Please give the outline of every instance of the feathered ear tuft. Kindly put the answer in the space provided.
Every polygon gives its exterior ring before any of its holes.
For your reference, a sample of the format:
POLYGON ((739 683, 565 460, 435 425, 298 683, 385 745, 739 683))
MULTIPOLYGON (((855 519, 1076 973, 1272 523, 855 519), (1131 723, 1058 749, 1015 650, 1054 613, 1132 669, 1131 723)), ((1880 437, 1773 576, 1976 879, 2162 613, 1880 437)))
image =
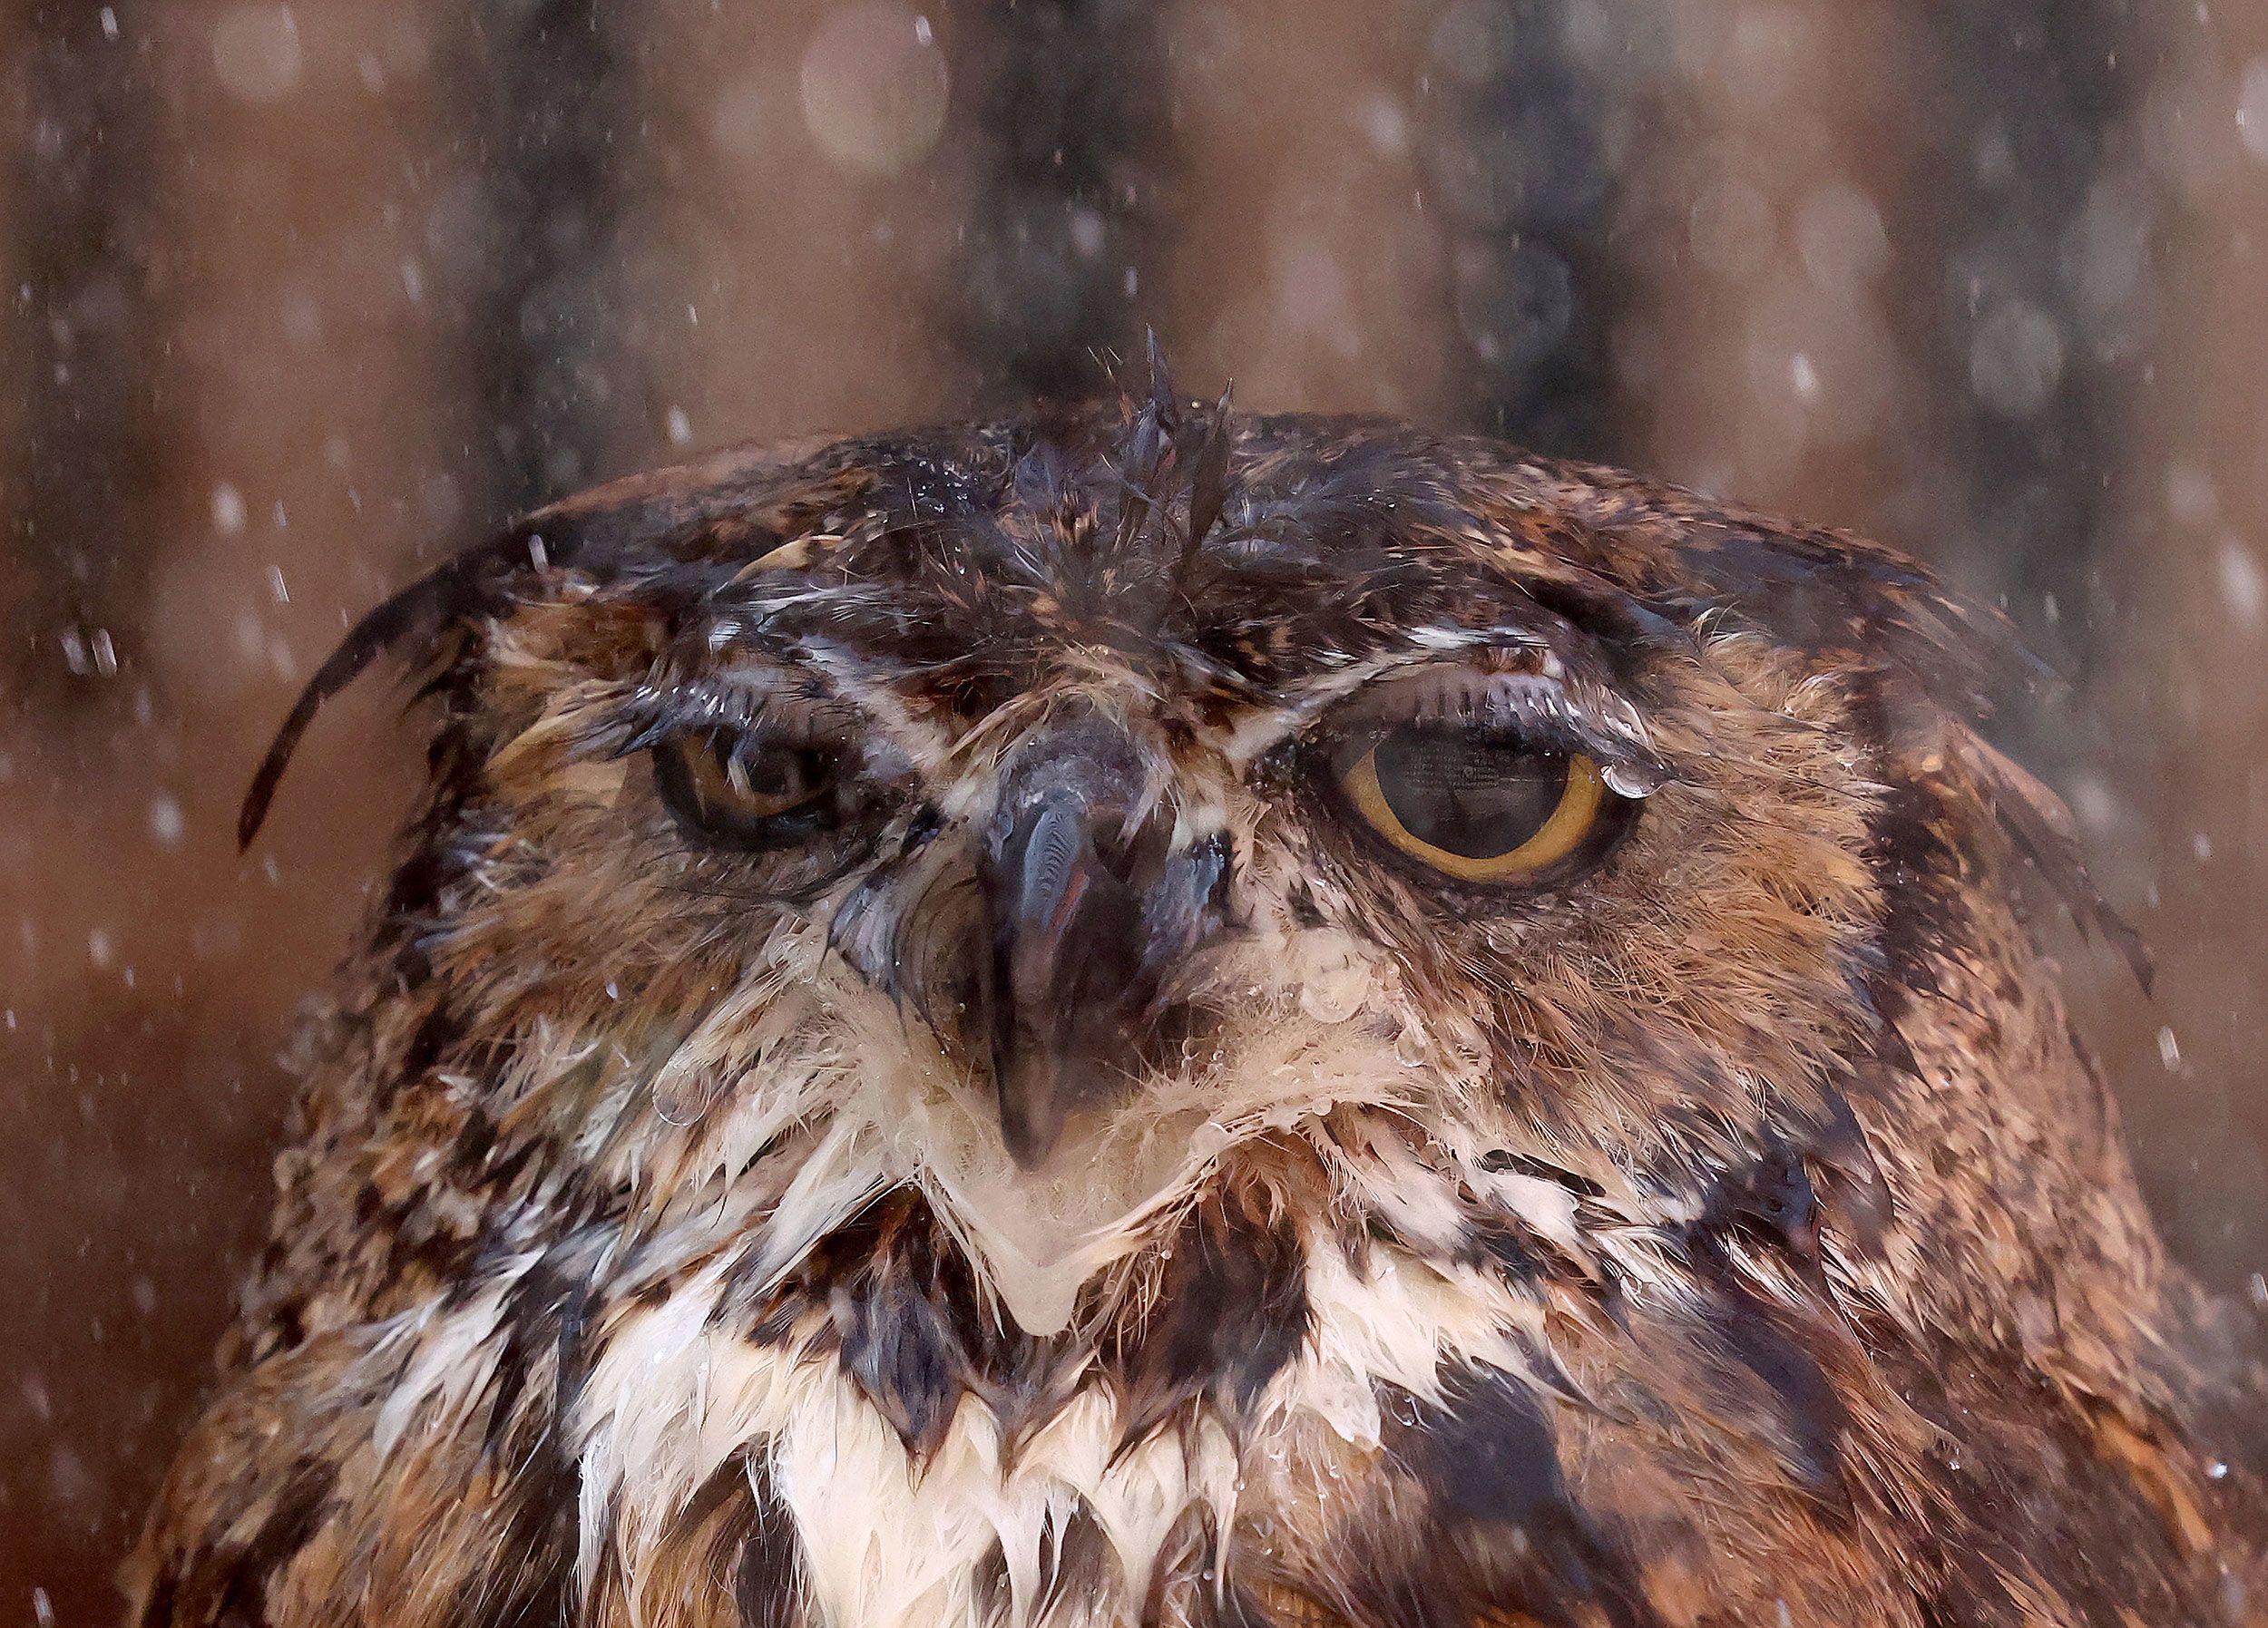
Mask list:
POLYGON ((279 784, 305 733, 325 704, 349 685, 380 658, 414 641, 427 641, 446 624, 475 613, 500 595, 509 579, 522 570, 542 570, 550 562, 543 538, 533 530, 518 528, 457 555, 379 604, 358 621, 312 677, 278 731, 253 777, 240 809, 237 834, 240 853, 248 849, 264 823, 279 784))
POLYGON ((1116 558, 1129 558, 1148 525, 1160 498, 1162 482, 1171 468, 1173 451, 1158 403, 1154 399, 1140 406, 1119 453, 1120 512, 1116 543, 1116 558))
POLYGON ((1164 352, 1154 328, 1145 328, 1146 355, 1149 375, 1149 405, 1154 412, 1159 424, 1168 434, 1178 428, 1178 403, 1164 352))
POLYGON ((1229 390, 1226 386, 1214 412, 1205 427, 1205 434, 1187 476, 1187 517, 1178 540, 1172 536, 1170 525, 1161 528, 1160 548, 1173 551, 1157 609, 1157 623, 1160 628, 1175 604, 1186 598, 1188 580, 1201 552, 1207 537, 1219 519, 1227 502, 1229 457, 1233 438, 1229 390))
POLYGON ((1953 733, 1952 754, 2018 854, 2045 880, 2084 933, 2096 933, 2116 950, 2146 996, 2153 989, 2156 964, 2141 935, 2105 898, 2085 863, 2083 840, 2068 808, 2051 789, 1971 729, 1959 726, 1953 733))
POLYGON ((2050 697, 2065 688, 2064 677, 2025 646, 2008 617, 1950 589, 1926 567, 1894 550, 1840 532, 1776 531, 1769 523, 1735 516, 1689 526, 1679 538, 1679 561, 1704 592, 1685 607, 1724 610, 1828 664, 1881 675, 1916 759, 1947 760, 2017 855, 2050 886, 2083 931, 2098 935, 2117 950, 2146 993, 2154 980, 2154 963, 2141 935, 2107 903, 2087 868, 2081 834, 2056 793, 1988 742, 1977 727, 2007 700, 2050 697))
POLYGON ((1164 583, 1156 614, 1160 623, 1179 597, 1207 536, 1227 509, 1231 489, 1229 472, 1234 436, 1230 388, 1225 388, 1210 414, 1177 399, 1166 357, 1154 330, 1146 330, 1147 395, 1122 391, 1119 410, 1125 428, 1107 456, 1116 469, 1120 504, 1111 559, 1129 561, 1145 555, 1164 583), (1177 498, 1186 498, 1186 519, 1178 529, 1172 522, 1177 498))
POLYGON ((1224 385, 1191 474, 1187 532, 1174 578, 1177 590, 1205 540, 1224 512, 1228 497, 1228 466, 1233 434, 1231 416, 1233 383, 1224 385))

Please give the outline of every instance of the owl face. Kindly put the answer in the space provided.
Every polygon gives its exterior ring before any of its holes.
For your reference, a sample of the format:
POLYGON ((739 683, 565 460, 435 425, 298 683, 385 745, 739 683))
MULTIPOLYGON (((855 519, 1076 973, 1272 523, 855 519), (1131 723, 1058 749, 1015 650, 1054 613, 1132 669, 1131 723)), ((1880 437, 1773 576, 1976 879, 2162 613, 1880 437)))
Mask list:
POLYGON ((452 1622, 466 1601, 490 1617, 676 1624, 940 1624, 2028 1622, 2123 1565, 2192 1591, 2150 1621, 2219 1621, 2203 1453, 2161 1447, 2156 1249, 2009 885, 2035 870, 2090 911, 2061 810, 1974 729, 1996 630, 1893 554, 1624 477, 1367 420, 1242 420, 1157 395, 1145 404, 709 461, 553 508, 380 606, 318 675, 255 784, 248 829, 315 707, 380 652, 423 644, 436 716, 428 797, 354 979, 325 1029, 269 1254, 246 1301, 243 1374, 183 1454, 140 1572, 149 1622, 326 1621, 452 1622))
POLYGON ((603 1176, 711 1196, 777 1137, 832 1127, 868 1171, 840 1192, 924 1181, 994 1223, 1008 1254, 1045 1258, 1126 1222, 1256 1137, 1351 1135, 1349 1109, 1389 1109, 1477 1159, 1519 1127, 1566 1165, 1675 1183, 1697 1151, 1745 1158, 1792 1126, 1817 1136, 1877 1017, 1865 987, 1883 901, 1874 860, 1892 756, 1880 667, 1821 660, 1837 629, 1720 619, 1697 558, 1753 569, 1763 543, 1634 506, 1585 529, 1528 468, 1385 425, 1188 419, 1169 434, 1156 414, 850 444, 754 475, 543 517, 461 628, 443 798, 448 924, 420 952, 489 1030, 533 1036, 515 1090, 582 1058, 615 1129, 578 1144, 603 1176))

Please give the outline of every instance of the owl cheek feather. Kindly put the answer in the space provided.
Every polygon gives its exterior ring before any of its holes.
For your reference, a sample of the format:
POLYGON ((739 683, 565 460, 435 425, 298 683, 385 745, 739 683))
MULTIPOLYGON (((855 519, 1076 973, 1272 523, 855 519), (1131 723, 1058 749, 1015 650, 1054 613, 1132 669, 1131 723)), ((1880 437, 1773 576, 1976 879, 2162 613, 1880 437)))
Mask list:
POLYGON ((1157 809, 1129 820, 1142 787, 1131 744, 1114 729, 1090 721, 1027 743, 1016 755, 979 855, 978 882, 987 942, 980 953, 979 999, 1006 1147, 1027 1169, 1045 1163, 1074 1111, 1102 1106, 1141 1070, 1158 1026, 1159 991, 1170 970, 1219 930, 1227 860, 1218 843, 1175 853, 1170 816, 1157 809))

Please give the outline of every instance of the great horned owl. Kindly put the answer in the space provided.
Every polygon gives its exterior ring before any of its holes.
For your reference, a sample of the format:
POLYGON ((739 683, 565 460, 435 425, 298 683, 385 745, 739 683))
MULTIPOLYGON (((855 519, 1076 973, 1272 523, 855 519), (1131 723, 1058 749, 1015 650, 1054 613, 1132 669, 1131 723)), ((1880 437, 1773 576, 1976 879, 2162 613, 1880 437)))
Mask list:
POLYGON ((1977 733, 1999 632, 1899 555, 1635 479, 1374 419, 1243 418, 1159 392, 1089 409, 707 460, 550 508, 374 611, 315 680, 254 786, 248 833, 319 701, 389 648, 430 671, 430 789, 343 993, 317 1029, 297 1142, 215 1400, 178 1459, 132 1572, 142 1623, 627 1628, 1473 1628, 1480 1624, 2195 1624, 2263 1621, 2258 1372, 2240 1329, 2166 1262, 2019 902, 2027 877, 2098 915, 2054 800, 1977 733))

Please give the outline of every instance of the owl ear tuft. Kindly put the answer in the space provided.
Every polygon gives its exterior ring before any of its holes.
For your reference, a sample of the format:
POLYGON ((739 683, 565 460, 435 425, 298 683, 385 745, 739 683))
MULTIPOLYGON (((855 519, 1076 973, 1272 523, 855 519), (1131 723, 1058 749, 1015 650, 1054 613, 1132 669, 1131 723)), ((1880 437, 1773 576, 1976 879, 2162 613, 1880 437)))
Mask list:
POLYGON ((1158 422, 1168 432, 1177 427, 1178 405, 1168 366, 1161 346, 1154 328, 1145 327, 1146 354, 1149 375, 1149 406, 1153 409, 1158 422))
POLYGON ((1179 544, 1170 565, 1166 593, 1160 604, 1160 618, 1170 614, 1170 608, 1186 596, 1188 579, 1203 551, 1207 538, 1224 514, 1230 493, 1230 456, 1235 437, 1231 383, 1226 385, 1206 424, 1204 439, 1198 449, 1188 477, 1188 514, 1179 544))
POLYGON ((510 577, 524 567, 541 571, 552 561, 543 535, 523 526, 459 554, 378 604, 355 625, 303 688, 269 746, 250 783, 240 810, 237 830, 239 852, 247 851, 263 824, 278 785, 303 736, 323 707, 382 657, 412 640, 429 638, 445 624, 474 612, 497 594, 510 577))
POLYGON ((1124 561, 1146 554, 1159 573, 1165 588, 1155 609, 1159 623, 1170 615, 1207 535, 1225 512, 1230 493, 1229 464, 1235 434, 1229 385, 1211 412, 1178 399, 1162 347, 1153 328, 1146 331, 1147 394, 1123 388, 1119 408, 1125 427, 1107 455, 1117 472, 1121 503, 1111 557, 1124 561), (1178 531, 1171 522, 1175 498, 1187 496, 1187 520, 1178 531))
POLYGON ((2107 902, 2085 863, 2083 838, 2068 809, 2053 790, 1970 728, 1956 725, 1951 736, 1951 755, 2015 851, 2046 882, 2083 933, 2096 933, 2119 954, 2146 996, 2153 990, 2156 962, 2141 933, 2107 902))
POLYGON ((1183 565, 1195 553, 1223 512, 1228 497, 1228 461, 1233 434, 1231 420, 1233 381, 1224 386, 1191 475, 1188 525, 1183 557, 1183 565))

